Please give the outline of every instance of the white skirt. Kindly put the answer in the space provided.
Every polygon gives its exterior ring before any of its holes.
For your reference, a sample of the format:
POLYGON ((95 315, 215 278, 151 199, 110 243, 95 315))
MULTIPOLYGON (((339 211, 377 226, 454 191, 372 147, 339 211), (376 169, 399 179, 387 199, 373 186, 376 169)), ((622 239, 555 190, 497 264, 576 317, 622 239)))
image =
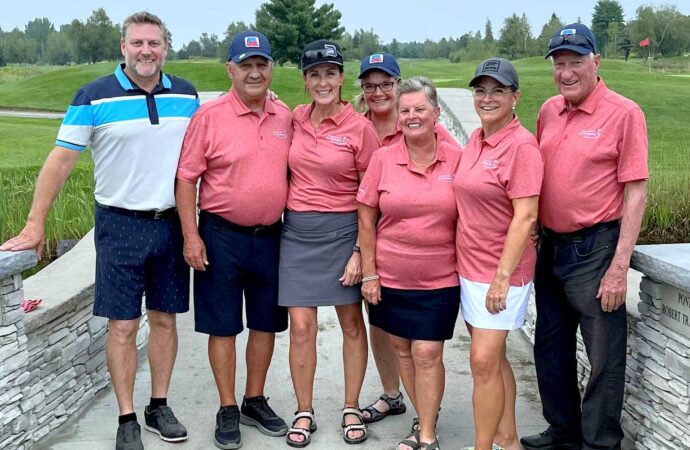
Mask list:
POLYGON ((487 293, 491 284, 472 281, 460 276, 461 290, 461 310, 464 320, 475 328, 501 330, 514 330, 520 328, 524 325, 530 295, 533 285, 532 281, 522 286, 510 286, 506 301, 506 309, 496 314, 491 314, 485 306, 487 293))

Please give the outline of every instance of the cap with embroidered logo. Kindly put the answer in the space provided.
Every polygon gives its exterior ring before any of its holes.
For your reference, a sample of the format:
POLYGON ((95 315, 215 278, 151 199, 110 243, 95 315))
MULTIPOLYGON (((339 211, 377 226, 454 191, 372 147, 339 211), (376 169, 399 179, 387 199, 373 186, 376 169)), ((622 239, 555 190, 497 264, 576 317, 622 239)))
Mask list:
POLYGON ((478 82, 481 77, 486 76, 490 77, 496 80, 504 86, 512 87, 519 90, 519 77, 513 65, 509 60, 502 58, 490 58, 480 63, 477 67, 474 76, 468 85, 474 87, 478 82))
POLYGON ((366 73, 371 70, 380 70, 396 78, 400 78, 400 68, 397 61, 393 55, 389 53, 375 53, 363 58, 360 65, 360 73, 358 77, 359 79, 363 78, 366 73))
POLYGON ((252 30, 248 30, 239 33, 234 36, 228 51, 228 56, 227 60, 237 63, 242 61, 247 58, 253 56, 260 56, 272 62, 271 47, 265 35, 257 31, 252 30))
POLYGON ((595 36, 589 28, 583 24, 579 23, 574 23, 565 26, 557 31, 551 38, 548 43, 548 52, 544 58, 547 58, 557 51, 562 50, 567 50, 575 52, 582 55, 586 55, 590 53, 597 54, 597 49, 595 36))

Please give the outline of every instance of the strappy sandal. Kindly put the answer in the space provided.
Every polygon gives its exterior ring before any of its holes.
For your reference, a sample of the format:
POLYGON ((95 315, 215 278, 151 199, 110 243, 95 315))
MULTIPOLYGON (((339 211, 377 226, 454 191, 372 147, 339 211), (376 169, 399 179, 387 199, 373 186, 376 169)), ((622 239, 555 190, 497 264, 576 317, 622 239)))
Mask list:
POLYGON ((343 416, 341 426, 343 433, 343 438, 346 443, 351 444, 358 444, 365 441, 368 438, 367 427, 363 420, 361 411, 357 408, 347 407, 343 409, 343 416), (345 418, 349 415, 353 415, 357 417, 360 423, 358 424, 346 424, 345 418), (349 433, 355 431, 361 431, 363 432, 362 436, 355 438, 350 438, 349 433))
POLYGON ((436 438, 433 442, 429 443, 420 442, 419 450, 440 450, 440 444, 439 446, 438 438, 436 438))
POLYGON ((398 443, 397 449, 399 449, 402 444, 409 447, 413 450, 420 450, 419 434, 417 430, 415 430, 403 440, 398 443))
POLYGON ((306 447, 311 442, 311 433, 317 432, 317 427, 313 411, 297 411, 293 420, 291 428, 287 431, 286 442, 290 447, 301 448, 306 447), (309 428, 296 427, 295 424, 301 419, 309 419, 309 428), (298 434, 304 437, 304 440, 300 442, 290 438, 290 434, 298 434))
MULTIPOLYGON (((418 417, 414 417, 413 419, 410 433, 418 432, 419 430, 419 419, 418 417)), ((440 406, 436 417, 436 423, 438 423, 438 421, 440 414, 441 408, 440 406)))
POLYGON ((361 410, 369 413, 369 417, 363 416, 364 423, 372 423, 380 421, 389 415, 398 415, 406 412, 406 406, 403 401, 404 397, 401 391, 397 397, 392 398, 386 394, 381 395, 379 399, 385 402, 389 408, 387 411, 380 411, 374 407, 378 400, 361 410))

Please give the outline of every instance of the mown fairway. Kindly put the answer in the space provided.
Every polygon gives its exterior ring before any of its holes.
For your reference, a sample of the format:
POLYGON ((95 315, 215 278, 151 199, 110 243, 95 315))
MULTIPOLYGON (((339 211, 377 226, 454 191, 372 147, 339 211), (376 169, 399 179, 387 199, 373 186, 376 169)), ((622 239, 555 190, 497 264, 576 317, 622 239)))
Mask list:
MULTIPOLYGON (((636 101, 646 113, 650 142, 650 167, 652 174, 649 205, 641 240, 647 242, 690 241, 690 154, 688 147, 690 132, 687 122, 690 115, 690 84, 684 74, 652 72, 638 61, 626 63, 622 61, 603 60, 601 74, 609 87, 636 101)), ((13 168, 24 167, 34 174, 53 144, 60 121, 0 118, 0 216, 0 240, 16 232, 26 216, 30 195, 24 195, 24 200, 7 205, 8 193, 20 191, 31 191, 31 176, 12 177, 13 168), (18 216, 9 221, 6 214, 18 216)), ((0 108, 14 108, 64 111, 77 88, 98 77, 113 72, 115 64, 111 62, 64 68, 26 69, 18 74, 17 68, 0 68, 0 108)), ((530 58, 515 62, 521 78, 522 96, 517 111, 525 127, 534 130, 537 111, 545 99, 556 94, 551 75, 550 62, 540 58, 530 58)), ((444 60, 402 60, 401 67, 404 76, 424 75, 433 79, 439 87, 466 87, 477 63, 452 64, 444 60)), ((224 65, 216 60, 173 61, 166 64, 166 72, 190 79, 200 91, 225 91, 229 85, 224 65)), ((299 72, 293 65, 275 68, 272 89, 291 107, 308 101, 299 72)), ((346 64, 346 82, 343 98, 350 99, 360 92, 356 84, 359 62, 351 61, 346 64)), ((82 221, 86 231, 92 222, 89 202, 81 215, 88 214, 82 221)), ((86 154, 80 163, 87 172, 92 160, 86 154)), ((79 184, 88 183, 84 188, 92 189, 92 183, 81 177, 79 184)))

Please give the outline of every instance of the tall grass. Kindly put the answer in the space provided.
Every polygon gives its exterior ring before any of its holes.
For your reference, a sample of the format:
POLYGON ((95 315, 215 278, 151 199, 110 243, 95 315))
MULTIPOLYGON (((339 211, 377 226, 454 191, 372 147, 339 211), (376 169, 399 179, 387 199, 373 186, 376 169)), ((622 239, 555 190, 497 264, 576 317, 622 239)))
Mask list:
MULTIPOLYGON (((79 239, 93 227, 94 217, 94 190, 93 169, 90 165, 76 167, 70 176, 54 204, 46 223, 46 249, 44 253, 49 257, 54 255, 58 240, 69 239, 79 239)), ((31 206, 36 179, 40 168, 36 167, 22 167, 20 168, 0 168, 0 190, 2 197, 0 204, 0 243, 20 232, 24 226, 31 206)))

